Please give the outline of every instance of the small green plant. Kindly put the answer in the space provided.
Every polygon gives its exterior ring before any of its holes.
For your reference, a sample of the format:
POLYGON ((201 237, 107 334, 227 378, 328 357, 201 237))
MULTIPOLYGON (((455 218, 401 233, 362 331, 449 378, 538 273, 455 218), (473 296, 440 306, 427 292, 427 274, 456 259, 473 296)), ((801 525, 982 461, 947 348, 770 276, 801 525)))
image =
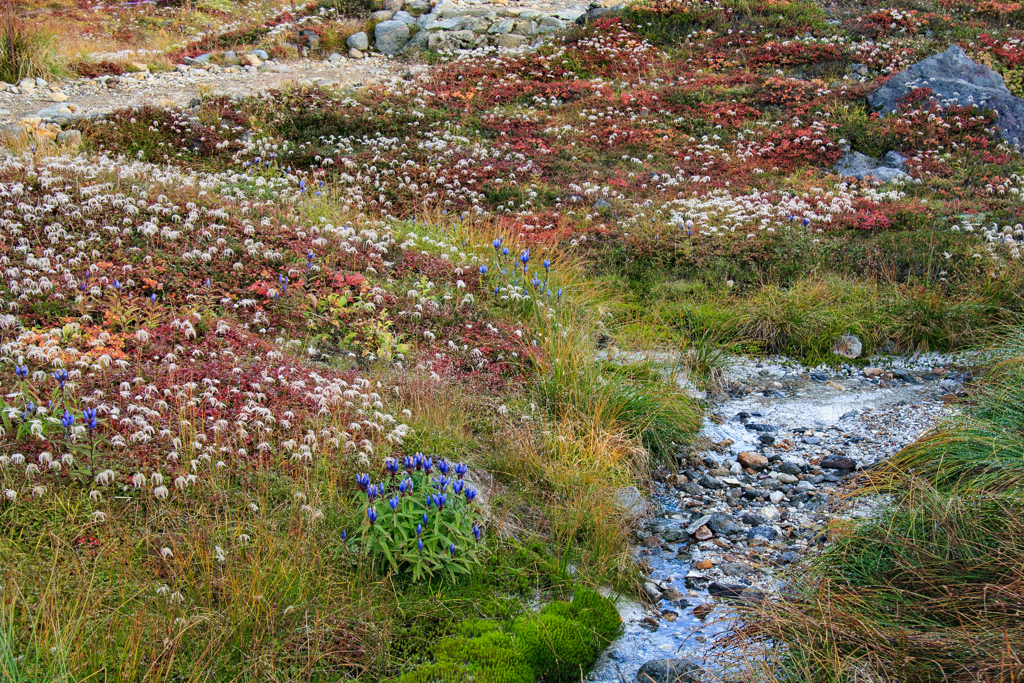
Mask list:
POLYGON ((472 504, 478 493, 463 480, 468 467, 441 459, 435 462, 429 457, 418 454, 405 458, 403 475, 399 476, 400 467, 397 460, 389 458, 385 463, 388 479, 374 485, 367 474, 357 475, 357 483, 361 491, 359 506, 363 520, 356 537, 360 549, 376 560, 381 560, 395 569, 410 571, 413 581, 441 574, 454 581, 458 575, 470 573, 479 562, 481 527, 474 521, 478 514, 472 504), (378 512, 378 497, 383 504, 378 512), (435 468, 439 476, 431 476, 435 468))

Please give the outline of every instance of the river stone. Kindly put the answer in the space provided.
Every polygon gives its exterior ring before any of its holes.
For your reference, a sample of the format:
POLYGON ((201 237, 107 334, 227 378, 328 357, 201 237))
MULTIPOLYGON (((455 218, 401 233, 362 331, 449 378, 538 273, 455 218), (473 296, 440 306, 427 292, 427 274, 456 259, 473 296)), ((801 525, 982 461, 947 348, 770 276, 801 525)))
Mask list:
POLYGON ((371 23, 376 24, 390 20, 394 17, 395 12, 388 10, 379 10, 371 13, 369 20, 371 23))
POLYGON ((844 334, 837 338, 832 347, 832 353, 846 358, 853 359, 858 358, 861 354, 863 347, 861 340, 855 334, 844 334))
POLYGON ((383 54, 388 55, 397 55, 411 38, 409 25, 402 21, 389 19, 375 25, 374 32, 377 50, 383 54))
POLYGON ((647 596, 652 602, 657 603, 663 598, 663 594, 653 582, 648 581, 643 584, 644 591, 647 596))
POLYGON ((698 529, 707 524, 711 519, 712 515, 708 514, 700 517, 689 524, 686 529, 686 533, 690 535, 696 534, 698 529))
POLYGON ((741 514, 740 521, 750 526, 761 526, 766 524, 766 520, 761 516, 755 513, 747 511, 741 514))
POLYGON ((713 533, 705 524, 696 530, 693 535, 696 540, 701 541, 705 541, 709 540, 713 537, 713 533))
POLYGON ((756 471, 762 471, 768 468, 769 463, 768 458, 755 452, 747 451, 742 451, 737 456, 737 461, 740 466, 756 471))
POLYGON ((887 166, 882 161, 855 151, 850 151, 837 163, 834 169, 838 174, 845 178, 851 178, 859 180, 866 180, 870 179, 880 182, 888 182, 900 178, 909 178, 908 174, 901 170, 887 166))
POLYGON ((847 456, 841 456, 833 455, 825 458, 820 462, 819 466, 823 469, 846 470, 851 471, 856 469, 856 462, 851 458, 847 456))
POLYGON ((644 497, 636 486, 631 486, 618 489, 620 490, 616 491, 616 503, 622 509, 633 519, 639 519, 650 514, 652 507, 651 503, 644 497))
POLYGON ((725 485, 720 481, 714 477, 708 474, 704 474, 698 479, 698 483, 703 487, 707 489, 718 490, 724 489, 725 485))
POLYGON ((995 125, 1004 139, 1018 146, 1024 143, 1024 100, 1013 96, 998 73, 971 60, 958 45, 953 44, 944 52, 927 58, 890 78, 886 83, 868 96, 868 102, 875 109, 885 113, 895 112, 901 98, 916 88, 927 88, 932 91, 931 97, 937 101, 954 102, 962 106, 976 105, 980 107, 994 110, 1000 115, 995 125))
POLYGON ((409 25, 416 25, 416 18, 408 12, 402 11, 397 11, 393 17, 393 20, 401 21, 409 25))
POLYGON ((269 54, 265 50, 261 49, 253 49, 247 54, 256 56, 259 60, 264 61, 269 60, 269 54))
POLYGON ((729 599, 733 599, 742 597, 744 591, 749 587, 743 584, 714 581, 708 585, 708 591, 711 596, 729 599))
POLYGON ((759 539, 767 541, 774 541, 777 537, 777 533, 773 528, 766 526, 757 526, 759 527, 754 527, 747 531, 747 536, 748 540, 759 539))
POLYGON ((706 525, 709 529, 719 536, 742 532, 742 528, 737 525, 730 516, 720 512, 716 512, 711 515, 706 525))
POLYGON ((636 683, 699 683, 703 678, 704 670, 698 665, 687 659, 660 659, 646 662, 639 670, 636 677, 636 683))
POLYGON ((363 30, 350 36, 346 40, 346 46, 351 49, 355 49, 364 52, 369 49, 369 40, 367 34, 363 30))

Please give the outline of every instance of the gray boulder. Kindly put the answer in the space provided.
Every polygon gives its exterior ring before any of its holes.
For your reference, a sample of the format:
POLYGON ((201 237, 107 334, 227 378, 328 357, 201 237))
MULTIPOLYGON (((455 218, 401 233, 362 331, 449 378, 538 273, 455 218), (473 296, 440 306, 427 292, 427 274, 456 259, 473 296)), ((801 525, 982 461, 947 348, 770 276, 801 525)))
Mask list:
POLYGON ((82 135, 81 131, 74 129, 68 129, 57 134, 56 141, 59 144, 71 146, 76 146, 81 144, 82 140, 82 135))
POLYGON ((430 34, 426 31, 418 31, 406 44, 402 50, 403 53, 414 53, 428 48, 429 38, 430 34))
POLYGON ((269 54, 265 50, 259 49, 252 49, 248 54, 256 56, 259 60, 265 61, 269 60, 269 54))
POLYGON ((881 87, 868 96, 868 102, 875 109, 885 113, 890 113, 896 110, 899 100, 916 88, 929 88, 932 92, 932 99, 939 102, 955 103, 962 106, 976 105, 983 108, 995 110, 999 116, 995 126, 1004 139, 1019 147, 1024 141, 1024 100, 1013 96, 998 73, 969 59, 958 45, 952 45, 944 52, 927 58, 892 77, 881 87))
POLYGON ((416 24, 416 18, 411 14, 404 11, 396 12, 392 19, 396 20, 401 21, 407 24, 412 25, 416 24))
POLYGON ((356 49, 362 51, 366 51, 369 46, 369 42, 367 34, 361 31, 350 36, 346 40, 346 46, 351 49, 356 49))
MULTIPOLYGON (((837 355, 847 358, 852 359, 858 358, 862 352, 863 348, 862 342, 856 335, 847 333, 837 338, 832 347, 832 352, 837 355)), ((886 157, 890 156, 887 153, 886 157)))
POLYGON ((458 30, 460 31, 438 32, 430 33, 428 40, 428 46, 431 51, 438 52, 447 52, 471 48, 474 44, 476 35, 472 30, 458 30))
POLYGON ((519 48, 527 44, 528 40, 525 36, 509 33, 511 34, 501 34, 497 36, 496 45, 502 49, 514 49, 519 48))
POLYGON ((408 24, 399 20, 387 20, 376 25, 374 32, 377 50, 386 55, 394 55, 399 53, 410 40, 410 29, 408 24))
POLYGON ((887 182, 899 178, 909 178, 908 174, 901 170, 886 165, 881 161, 858 152, 847 152, 834 168, 837 173, 845 178, 853 178, 859 180, 872 179, 879 182, 887 182))
POLYGON ((636 683, 700 683, 703 679, 704 670, 697 664, 687 659, 663 659, 649 661, 643 665, 637 673, 636 683))

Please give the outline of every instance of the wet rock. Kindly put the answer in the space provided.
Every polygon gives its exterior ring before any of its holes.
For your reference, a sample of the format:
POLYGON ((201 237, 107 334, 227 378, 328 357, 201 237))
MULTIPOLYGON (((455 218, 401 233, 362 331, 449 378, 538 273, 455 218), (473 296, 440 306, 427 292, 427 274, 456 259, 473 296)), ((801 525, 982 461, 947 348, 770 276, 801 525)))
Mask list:
POLYGON ((714 581, 708 585, 708 590, 709 594, 715 597, 729 599, 742 598, 743 592, 749 588, 747 585, 743 584, 714 581))
POLYGON ((737 454, 737 461, 742 467, 756 471, 762 471, 768 468, 769 464, 768 458, 755 452, 745 451, 737 454))
POLYGON ((748 540, 759 539, 770 542, 776 540, 778 534, 773 528, 766 526, 751 527, 747 532, 747 536, 748 540))
POLYGON ((663 598, 663 594, 659 589, 657 585, 649 581, 644 583, 643 587, 645 594, 652 602, 657 603, 663 598))
POLYGON ((706 514, 694 519, 686 528, 686 532, 690 535, 694 535, 700 527, 706 525, 710 520, 712 516, 710 514, 706 514))
POLYGON ((717 490, 721 490, 725 488, 725 484, 716 478, 710 475, 705 473, 698 480, 699 485, 706 489, 717 490))
POLYGON ((853 359, 857 358, 862 354, 863 346, 861 341, 855 334, 842 334, 834 343, 832 347, 832 353, 846 358, 853 359))
POLYGON ((845 456, 832 455, 825 458, 819 463, 819 467, 824 469, 843 470, 847 470, 851 471, 856 469, 857 464, 852 458, 845 456))
POLYGON ((916 88, 927 88, 932 91, 931 98, 939 102, 954 102, 962 106, 974 105, 995 110, 999 115, 995 126, 1006 141, 1019 146, 1024 142, 1024 100, 1013 96, 998 73, 971 60, 958 45, 951 45, 945 52, 927 58, 890 78, 884 85, 868 96, 868 102, 874 109, 887 113, 895 112, 900 99, 916 88))
MULTIPOLYGON (((780 483, 785 484, 796 484, 798 480, 796 476, 785 473, 779 473, 776 478, 780 483)), ((810 438, 817 438, 815 437, 807 437, 810 438)))
POLYGON ((699 541, 703 541, 710 540, 713 536, 712 531, 706 526, 702 526, 697 529, 693 535, 699 541))
POLYGON ((777 468, 779 472, 795 476, 799 476, 802 472, 801 467, 796 463, 791 460, 785 460, 777 468))
POLYGON ((639 670, 636 677, 636 683, 699 683, 703 680, 704 670, 697 664, 687 659, 660 659, 646 662, 639 670))
POLYGON ((346 40, 346 46, 351 49, 355 49, 364 52, 369 49, 369 41, 368 36, 365 32, 361 31, 349 36, 346 40))
POLYGON ((711 514, 706 526, 718 536, 724 536, 729 534, 742 532, 742 528, 737 525, 729 515, 719 512, 711 514))

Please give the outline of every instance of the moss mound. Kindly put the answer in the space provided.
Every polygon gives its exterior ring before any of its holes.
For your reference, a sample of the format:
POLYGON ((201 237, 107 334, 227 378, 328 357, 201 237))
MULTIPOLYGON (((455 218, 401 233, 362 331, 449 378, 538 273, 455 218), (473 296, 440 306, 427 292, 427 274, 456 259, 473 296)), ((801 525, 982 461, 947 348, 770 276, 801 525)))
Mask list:
POLYGON ((540 612, 521 616, 511 623, 474 619, 461 624, 458 636, 446 638, 437 643, 434 654, 435 661, 400 676, 397 683, 453 683, 471 680, 477 683, 531 683, 539 677, 547 683, 560 683, 578 680, 590 669, 602 651, 621 631, 621 619, 612 601, 591 590, 579 589, 571 602, 558 601, 547 604, 540 612))

